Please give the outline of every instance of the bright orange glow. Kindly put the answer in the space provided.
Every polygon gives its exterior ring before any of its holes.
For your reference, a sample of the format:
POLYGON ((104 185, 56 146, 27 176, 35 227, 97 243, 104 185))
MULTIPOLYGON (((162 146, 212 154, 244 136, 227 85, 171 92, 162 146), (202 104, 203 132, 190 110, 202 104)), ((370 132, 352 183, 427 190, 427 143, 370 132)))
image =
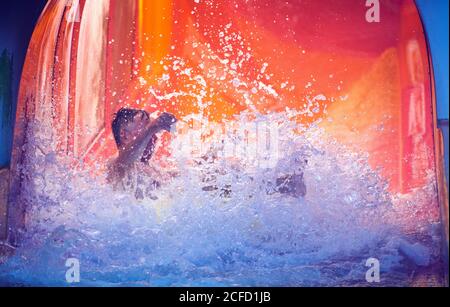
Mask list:
MULTIPOLYGON (((111 134, 110 121, 115 111, 124 106, 143 108, 150 112, 168 111, 181 118, 187 115, 200 113, 211 121, 219 123, 247 110, 265 113, 295 110, 301 112, 295 117, 298 123, 304 125, 317 123, 343 146, 349 146, 355 150, 368 153, 371 167, 380 169, 393 191, 406 191, 424 184, 426 172, 434 167, 432 103, 426 45, 418 13, 412 0, 394 1, 382 8, 383 22, 371 24, 365 20, 366 6, 359 0, 334 1, 330 0, 279 1, 263 0, 205 1, 177 0, 98 0, 108 8, 109 20, 103 36, 107 38, 103 45, 94 46, 98 56, 104 55, 102 75, 92 86, 102 93, 96 101, 98 107, 94 110, 87 98, 80 99, 79 84, 90 69, 89 56, 84 57, 87 63, 80 67, 79 42, 86 39, 81 29, 89 28, 92 23, 84 9, 90 2, 80 1, 81 22, 58 22, 56 17, 67 13, 66 8, 57 1, 50 1, 35 31, 24 71, 18 112, 20 116, 43 116, 48 113, 30 108, 30 99, 34 99, 40 110, 42 101, 53 101, 58 118, 57 133, 61 150, 81 156, 86 161, 97 161, 115 154, 115 146, 111 134), (89 137, 73 137, 78 122, 86 124, 89 137), (95 116, 79 118, 92 111, 95 116), (55 61, 55 53, 64 60, 55 61), (53 92, 49 85, 53 82, 56 86, 53 92), (312 113, 311 101, 317 105, 312 113), (43 38, 50 35, 55 42, 43 38)), ((16 138, 20 144, 24 127, 20 124, 16 130, 16 138)), ((86 88, 93 83, 85 81, 86 88)))

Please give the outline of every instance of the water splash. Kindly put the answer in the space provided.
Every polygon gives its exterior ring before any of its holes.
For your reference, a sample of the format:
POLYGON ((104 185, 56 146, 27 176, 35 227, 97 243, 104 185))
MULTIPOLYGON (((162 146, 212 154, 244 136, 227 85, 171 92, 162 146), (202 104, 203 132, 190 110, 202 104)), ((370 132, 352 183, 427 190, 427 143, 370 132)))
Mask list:
MULTIPOLYGON (((391 195, 381 177, 367 165, 367 156, 352 152, 325 136, 321 130, 313 125, 300 135, 289 129, 280 129, 280 149, 283 154, 273 167, 258 167, 243 160, 231 161, 213 154, 217 144, 211 141, 204 152, 193 156, 191 152, 178 150, 178 144, 192 135, 179 133, 173 143, 170 169, 153 162, 160 172, 155 177, 162 182, 161 187, 152 191, 152 196, 137 201, 133 193, 115 191, 105 183, 103 175, 92 176, 92 172, 72 169, 72 162, 53 153, 41 153, 34 156, 35 168, 28 173, 32 179, 24 192, 30 207, 27 214, 27 234, 24 243, 8 261, 0 266, 0 284, 39 285, 65 285, 65 259, 78 258, 81 265, 81 285, 149 285, 153 286, 208 285, 271 285, 275 286, 310 285, 365 285, 365 260, 373 256, 380 260, 384 285, 408 284, 412 272, 422 267, 434 267, 439 261, 439 243, 437 222, 431 215, 418 219, 417 209, 432 197, 433 189, 428 187, 405 196, 391 195), (301 199, 277 193, 269 193, 269 182, 297 167, 300 160, 307 158, 308 163, 303 166, 307 195, 301 199), (412 233, 408 224, 420 227, 412 233)), ((273 115, 258 120, 276 121, 273 115)), ((288 126, 290 121, 285 118, 281 123, 288 126)), ((234 142, 244 141, 235 137, 234 142)))

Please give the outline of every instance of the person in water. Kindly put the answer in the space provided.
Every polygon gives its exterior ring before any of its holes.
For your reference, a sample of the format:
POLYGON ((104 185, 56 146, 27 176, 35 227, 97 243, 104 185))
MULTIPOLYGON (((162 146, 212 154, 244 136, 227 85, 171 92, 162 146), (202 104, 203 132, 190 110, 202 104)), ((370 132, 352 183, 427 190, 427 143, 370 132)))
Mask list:
MULTIPOLYGON (((122 108, 116 114, 112 124, 112 128, 115 141, 119 151, 119 155, 110 166, 108 180, 116 187, 120 186, 125 189, 129 188, 135 190, 135 194, 136 198, 143 198, 143 192, 139 185, 143 183, 141 171, 137 170, 136 164, 144 164, 148 163, 154 152, 155 146, 157 139, 156 134, 162 131, 170 131, 177 120, 171 113, 162 113, 156 120, 151 120, 148 113, 144 110, 140 110, 127 108, 122 108)), ((306 193, 306 188, 303 178, 303 167, 293 173, 284 175, 276 179, 274 192, 285 194, 295 197, 303 197, 306 193)), ((203 187, 203 191, 208 191, 217 190, 216 185, 203 187)), ((231 193, 231 191, 225 191, 225 195, 231 193)))
MULTIPOLYGON (((128 185, 129 179, 135 175, 137 164, 145 164, 150 160, 153 155, 157 138, 156 134, 162 131, 170 131, 177 120, 171 113, 163 113, 153 121, 145 110, 141 110, 128 108, 122 108, 116 113, 112 123, 112 131, 118 149, 119 155, 111 164, 109 168, 108 181, 113 184, 116 188, 120 186, 123 188, 128 185)), ((131 188, 136 189, 136 183, 132 183, 131 188)))

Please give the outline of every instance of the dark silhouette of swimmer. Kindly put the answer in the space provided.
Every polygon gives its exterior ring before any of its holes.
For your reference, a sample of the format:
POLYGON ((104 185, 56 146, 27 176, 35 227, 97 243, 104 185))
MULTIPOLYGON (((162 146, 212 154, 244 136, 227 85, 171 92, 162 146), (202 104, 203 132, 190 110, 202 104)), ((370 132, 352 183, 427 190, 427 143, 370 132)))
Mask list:
MULTIPOLYGON (((157 139, 156 134, 161 131, 170 131, 172 126, 176 123, 176 119, 171 113, 162 113, 157 119, 151 120, 148 113, 144 110, 140 110, 127 108, 122 108, 116 114, 112 124, 112 128, 115 141, 119 151, 119 155, 111 165, 109 170, 108 179, 111 183, 116 184, 123 180, 127 173, 131 171, 136 162, 141 163, 147 163, 152 157, 157 139)), ((303 167, 301 167, 292 173, 286 174, 276 179, 275 186, 272 191, 296 197, 303 197, 306 193, 306 188, 303 178, 303 167)), ((219 189, 214 184, 201 188, 205 191, 211 191, 219 189)), ((229 196, 232 192, 228 186, 220 193, 225 197, 229 196)), ((304 164, 308 163, 305 159, 304 164)))
POLYGON ((148 113, 144 110, 140 110, 127 108, 122 108, 116 114, 112 124, 112 129, 114 137, 120 155, 111 164, 108 176, 108 182, 116 183, 124 178, 127 172, 136 162, 145 163, 149 161, 152 157, 157 139, 156 134, 162 131, 170 131, 172 127, 177 121, 175 117, 169 113, 162 113, 156 120, 151 120, 148 113))

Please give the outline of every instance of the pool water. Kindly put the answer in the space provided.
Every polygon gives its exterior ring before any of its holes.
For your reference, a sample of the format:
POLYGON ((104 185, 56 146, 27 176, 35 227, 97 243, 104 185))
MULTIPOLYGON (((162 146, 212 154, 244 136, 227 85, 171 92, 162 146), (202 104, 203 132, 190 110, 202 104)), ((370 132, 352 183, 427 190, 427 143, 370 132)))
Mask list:
MULTIPOLYGON (((399 286, 411 285, 418 274, 438 275, 442 270, 440 227, 432 174, 428 184, 407 194, 392 193, 377 171, 370 168, 365 153, 355 153, 327 137, 319 127, 312 125, 300 135, 286 132, 290 129, 280 129, 277 162, 261 166, 248 159, 231 159, 212 154, 213 159, 205 159, 205 153, 214 153, 222 142, 211 141, 195 158, 190 150, 180 150, 180 144, 190 134, 178 134, 172 144, 171 167, 163 166, 157 161, 152 162, 159 173, 149 180, 160 179, 162 185, 151 192, 151 197, 138 199, 128 191, 114 191, 102 174, 92 175, 92 170, 74 169, 69 159, 59 157, 51 152, 42 152, 34 157, 34 167, 29 173, 31 180, 22 196, 29 205, 27 216, 27 231, 21 246, 0 267, 0 285, 24 285, 67 286, 65 260, 76 257, 80 264, 80 282, 72 285, 95 286, 288 286, 388 285, 399 286), (303 170, 307 194, 298 198, 284 194, 267 192, 271 181, 297 167, 300 160, 307 160, 303 170), (367 283, 367 258, 377 258, 380 264, 381 283, 367 283), (215 189, 205 189, 206 184, 215 189)), ((262 118, 285 126, 290 121, 279 114, 277 118, 262 118)), ((235 144, 244 140, 234 137, 235 144)))

